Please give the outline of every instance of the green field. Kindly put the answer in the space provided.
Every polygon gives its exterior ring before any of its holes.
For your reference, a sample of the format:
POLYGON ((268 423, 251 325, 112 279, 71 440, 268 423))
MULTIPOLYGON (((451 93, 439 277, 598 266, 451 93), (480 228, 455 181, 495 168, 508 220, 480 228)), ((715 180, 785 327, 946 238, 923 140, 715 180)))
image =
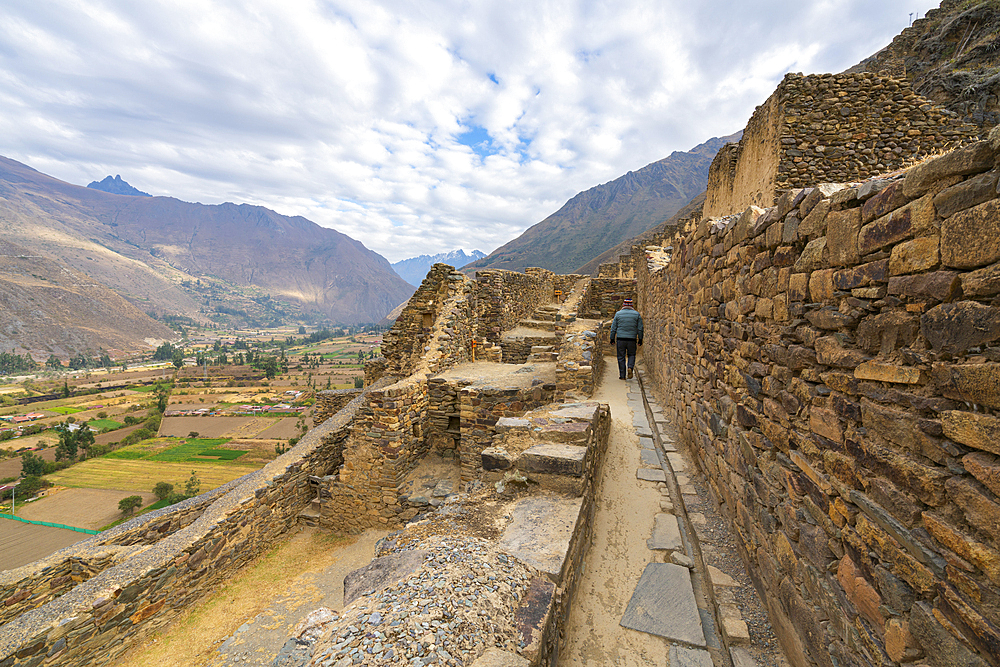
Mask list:
POLYGON ((123 427, 123 423, 108 419, 94 419, 87 422, 88 427, 92 430, 98 432, 113 430, 123 427))
POLYGON ((116 460, 145 461, 180 463, 190 462, 195 463, 228 463, 234 461, 248 452, 246 450, 217 449, 230 440, 226 438, 191 438, 181 444, 171 445, 177 441, 172 438, 155 438, 110 452, 101 458, 116 460))
POLYGON ((56 407, 45 408, 48 410, 63 415, 68 415, 73 414, 84 411, 83 409, 73 407, 69 406, 60 406, 56 407))

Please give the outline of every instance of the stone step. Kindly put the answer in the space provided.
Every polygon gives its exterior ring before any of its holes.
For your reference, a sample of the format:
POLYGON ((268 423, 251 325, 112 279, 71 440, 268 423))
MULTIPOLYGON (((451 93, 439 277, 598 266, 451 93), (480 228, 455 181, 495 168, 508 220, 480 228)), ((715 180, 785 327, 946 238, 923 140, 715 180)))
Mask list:
POLYGON ((520 326, 531 329, 536 329, 546 331, 555 332, 557 323, 553 321, 538 320, 532 319, 527 319, 520 322, 520 326))
POLYGON ((556 443, 540 443, 529 448, 521 453, 516 466, 524 472, 563 475, 577 477, 581 477, 584 471, 587 448, 581 446, 556 443))

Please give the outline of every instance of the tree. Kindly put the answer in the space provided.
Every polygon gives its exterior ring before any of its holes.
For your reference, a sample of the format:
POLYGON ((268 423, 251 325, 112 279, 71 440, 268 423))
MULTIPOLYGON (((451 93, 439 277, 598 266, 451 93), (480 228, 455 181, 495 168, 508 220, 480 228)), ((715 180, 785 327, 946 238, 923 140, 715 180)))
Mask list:
POLYGON ((48 359, 45 364, 47 368, 52 369, 62 369, 62 363, 60 359, 56 355, 52 354, 48 359))
POLYGON ((64 381, 64 387, 62 388, 61 395, 63 398, 67 398, 71 396, 71 391, 68 385, 68 381, 64 381))
POLYGON ((155 390, 157 398, 156 410, 160 413, 164 413, 167 408, 170 391, 170 385, 157 384, 155 390))
POLYGON ((89 451, 91 447, 95 442, 95 436, 93 432, 85 422, 76 433, 76 444, 79 449, 83 450, 84 458, 89 457, 89 451))
POLYGON ((31 452, 25 452, 21 455, 22 463, 22 476, 28 477, 31 476, 40 476, 44 474, 45 466, 45 462, 42 457, 31 452))
POLYGON ((163 361, 172 360, 174 353, 174 347, 169 343, 164 343, 158 347, 154 353, 153 360, 163 361))
POLYGON ((304 335, 306 334, 306 330, 305 326, 301 325, 298 328, 298 334, 300 335, 304 335))
POLYGON ((191 497, 198 495, 200 488, 200 481, 195 471, 192 471, 191 475, 185 483, 184 488, 184 492, 186 496, 191 497))
POLYGON ((278 360, 274 357, 268 356, 263 363, 263 369, 267 379, 274 379, 279 369, 278 360))
POLYGON ((364 377, 360 376, 355 376, 354 379, 354 387, 357 388, 363 388, 364 386, 364 377))
POLYGON ((133 495, 120 500, 118 507, 123 516, 130 516, 137 508, 141 507, 143 501, 141 496, 133 495))
POLYGON ((57 461, 66 460, 72 460, 76 457, 78 449, 77 440, 77 434, 69 429, 70 424, 68 421, 63 423, 62 427, 59 434, 59 443, 56 448, 55 457, 57 461))
POLYGON ((106 368, 110 368, 114 365, 109 355, 105 352, 102 352, 100 359, 100 366, 106 368))
POLYGON ((155 485, 152 491, 160 501, 169 497, 173 492, 174 486, 169 483, 160 481, 155 485))
POLYGON ((175 367, 179 369, 183 366, 184 362, 184 354, 182 350, 178 349, 173 354, 172 358, 172 362, 175 367))

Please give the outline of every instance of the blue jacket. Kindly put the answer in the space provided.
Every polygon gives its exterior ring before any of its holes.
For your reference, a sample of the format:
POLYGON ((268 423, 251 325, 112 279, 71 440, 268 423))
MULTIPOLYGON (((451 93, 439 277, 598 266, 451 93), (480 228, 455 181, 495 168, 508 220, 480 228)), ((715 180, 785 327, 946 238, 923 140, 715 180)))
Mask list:
POLYGON ((614 342, 616 338, 625 339, 634 339, 641 344, 643 339, 643 323, 641 315, 634 309, 625 307, 621 309, 615 314, 610 332, 611 341, 614 342))

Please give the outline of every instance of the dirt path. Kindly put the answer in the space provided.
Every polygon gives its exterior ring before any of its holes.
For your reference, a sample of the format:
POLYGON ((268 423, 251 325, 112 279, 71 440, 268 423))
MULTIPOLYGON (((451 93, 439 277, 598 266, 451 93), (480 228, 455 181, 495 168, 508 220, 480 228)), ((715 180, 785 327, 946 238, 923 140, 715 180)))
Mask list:
POLYGON ((560 656, 560 666, 585 666, 612 665, 623 666, 668 665, 668 643, 659 637, 621 627, 619 623, 645 566, 654 559, 654 552, 646 548, 646 540, 651 534, 655 514, 659 511, 660 494, 655 483, 636 480, 636 473, 640 459, 638 440, 632 425, 632 414, 626 403, 627 383, 617 379, 617 361, 609 356, 606 360, 604 376, 593 399, 610 405, 612 426, 606 459, 599 486, 593 542, 586 556, 583 576, 572 603, 566 638, 560 656))

